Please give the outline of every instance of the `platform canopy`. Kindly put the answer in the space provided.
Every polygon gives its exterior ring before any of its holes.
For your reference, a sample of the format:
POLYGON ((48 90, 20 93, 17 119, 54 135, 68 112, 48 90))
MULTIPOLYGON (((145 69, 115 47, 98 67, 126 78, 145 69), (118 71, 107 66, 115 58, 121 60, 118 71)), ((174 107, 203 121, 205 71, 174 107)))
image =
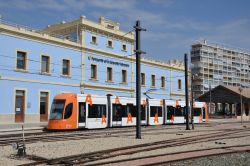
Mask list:
MULTIPOLYGON (((242 94, 242 102, 245 103, 250 103, 250 88, 243 88, 232 86, 226 86, 220 85, 212 89, 211 90, 211 102, 216 103, 240 103, 240 97, 242 94), (242 89, 241 93, 240 90, 240 89, 242 89)), ((209 102, 210 100, 210 91, 208 91, 202 95, 196 99, 196 100, 204 102, 209 102)))

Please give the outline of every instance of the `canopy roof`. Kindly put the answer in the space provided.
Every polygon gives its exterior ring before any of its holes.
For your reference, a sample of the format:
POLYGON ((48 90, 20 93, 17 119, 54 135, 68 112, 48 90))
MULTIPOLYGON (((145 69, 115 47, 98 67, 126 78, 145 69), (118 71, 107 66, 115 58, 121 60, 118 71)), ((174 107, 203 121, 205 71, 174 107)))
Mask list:
MULTIPOLYGON (((243 88, 232 86, 228 86, 220 85, 212 89, 211 90, 211 102, 216 103, 240 103, 241 94, 243 103, 247 103, 250 102, 250 88, 243 88), (240 89, 242 89, 241 93, 240 90, 240 89)), ((209 102, 210 100, 210 91, 209 91, 197 98, 198 101, 209 102)))

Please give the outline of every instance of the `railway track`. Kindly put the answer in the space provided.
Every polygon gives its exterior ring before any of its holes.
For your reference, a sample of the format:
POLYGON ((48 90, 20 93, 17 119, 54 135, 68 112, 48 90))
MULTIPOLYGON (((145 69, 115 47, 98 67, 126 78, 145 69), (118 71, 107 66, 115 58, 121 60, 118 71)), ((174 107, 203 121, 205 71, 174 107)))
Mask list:
MULTIPOLYGON (((151 151, 161 149, 172 147, 182 146, 191 144, 208 142, 213 141, 230 139, 237 138, 250 137, 250 129, 240 129, 236 130, 226 130, 222 132, 211 133, 195 136, 195 138, 190 136, 188 137, 180 138, 173 140, 168 140, 149 143, 130 146, 125 147, 106 150, 99 151, 95 152, 69 156, 52 159, 41 159, 38 161, 28 164, 24 165, 30 165, 51 164, 55 164, 76 165, 82 164, 87 165, 94 165, 98 164, 101 165, 111 163, 109 162, 102 162, 102 160, 116 158, 114 157, 125 155, 131 155, 147 151, 151 151)), ((226 148, 229 149, 235 146, 228 146, 226 147, 220 147, 216 149, 226 148)), ((250 150, 250 145, 245 145, 241 147, 247 146, 250 150)), ((230 150, 231 153, 235 152, 235 150, 230 150)), ((29 159, 32 159, 32 156, 29 155, 29 159)), ((202 149, 205 150, 212 150, 211 149, 202 149)), ((118 161, 123 163, 124 161, 118 161)), ((190 151, 185 153, 190 153, 190 151)), ((166 155, 171 155, 170 153, 166 155)), ((34 158, 38 156, 34 156, 34 158)))
MULTIPOLYGON (((51 132, 35 133, 31 133, 25 134, 25 143, 28 144, 34 143, 39 141, 42 142, 46 142, 65 141, 70 140, 91 139, 96 138, 111 137, 132 136, 134 136, 135 128, 129 127, 131 128, 117 128, 113 129, 113 127, 111 130, 105 129, 105 131, 101 130, 87 130, 63 132, 54 132, 56 133, 51 132)), ((151 127, 146 127, 142 128, 142 132, 144 135, 159 134, 173 134, 182 133, 188 132, 184 130, 180 130, 176 132, 164 131, 162 130, 173 129, 172 127, 171 127, 149 126, 151 127)), ((22 141, 22 136, 19 134, 14 134, 9 135, 6 135, 0 138, 0 146, 5 146, 22 141)), ((215 131, 217 130, 209 129, 205 129, 204 132, 207 131, 215 131)), ((178 127, 180 126, 173 128, 176 129, 182 129, 183 127, 184 126, 178 127)), ((197 132, 196 130, 195 130, 188 131, 189 133, 193 132, 197 132)))
POLYGON ((178 152, 174 153, 167 153, 158 155, 154 155, 143 157, 136 157, 138 158, 119 160, 106 162, 102 162, 94 164, 85 164, 90 166, 93 165, 97 165, 95 166, 101 165, 103 166, 108 165, 112 165, 112 164, 117 166, 122 165, 135 165, 154 166, 165 165, 170 163, 182 161, 187 160, 191 160, 203 157, 208 157, 212 156, 229 154, 234 153, 238 153, 249 152, 250 150, 250 143, 245 145, 230 146, 224 147, 210 148, 198 150, 194 150, 178 152))

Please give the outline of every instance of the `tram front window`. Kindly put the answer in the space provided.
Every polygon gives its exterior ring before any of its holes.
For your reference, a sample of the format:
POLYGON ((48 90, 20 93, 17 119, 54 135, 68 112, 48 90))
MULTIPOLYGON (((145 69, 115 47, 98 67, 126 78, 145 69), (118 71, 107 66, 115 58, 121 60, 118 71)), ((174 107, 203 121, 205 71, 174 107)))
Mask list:
POLYGON ((62 119, 63 115, 64 106, 65 104, 65 100, 53 100, 52 107, 51 106, 50 120, 57 120, 62 119))
POLYGON ((194 108, 194 115, 192 116, 200 116, 201 114, 201 108, 194 108))

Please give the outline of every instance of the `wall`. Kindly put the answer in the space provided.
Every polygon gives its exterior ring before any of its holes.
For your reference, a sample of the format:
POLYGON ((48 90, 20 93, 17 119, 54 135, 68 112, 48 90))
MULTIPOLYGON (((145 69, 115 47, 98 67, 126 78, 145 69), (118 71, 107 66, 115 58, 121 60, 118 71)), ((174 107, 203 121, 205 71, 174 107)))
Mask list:
POLYGON ((1 98, 0 103, 1 107, 0 114, 0 123, 4 123, 4 121, 14 122, 13 115, 14 115, 15 99, 15 89, 22 89, 26 90, 26 108, 25 112, 27 115, 24 122, 32 122, 39 119, 39 107, 40 91, 48 91, 50 95, 49 98, 51 104, 54 96, 59 93, 64 92, 69 92, 80 93, 81 65, 81 52, 79 51, 46 43, 1 34, 0 37, 0 74, 1 78, 0 83, 1 90, 0 97, 1 98), (27 71, 23 72, 16 70, 16 51, 18 50, 27 52, 27 71), (41 74, 41 55, 46 55, 50 56, 50 74, 41 74), (70 60, 71 64, 70 73, 70 77, 62 76, 62 59, 64 58, 70 60))

